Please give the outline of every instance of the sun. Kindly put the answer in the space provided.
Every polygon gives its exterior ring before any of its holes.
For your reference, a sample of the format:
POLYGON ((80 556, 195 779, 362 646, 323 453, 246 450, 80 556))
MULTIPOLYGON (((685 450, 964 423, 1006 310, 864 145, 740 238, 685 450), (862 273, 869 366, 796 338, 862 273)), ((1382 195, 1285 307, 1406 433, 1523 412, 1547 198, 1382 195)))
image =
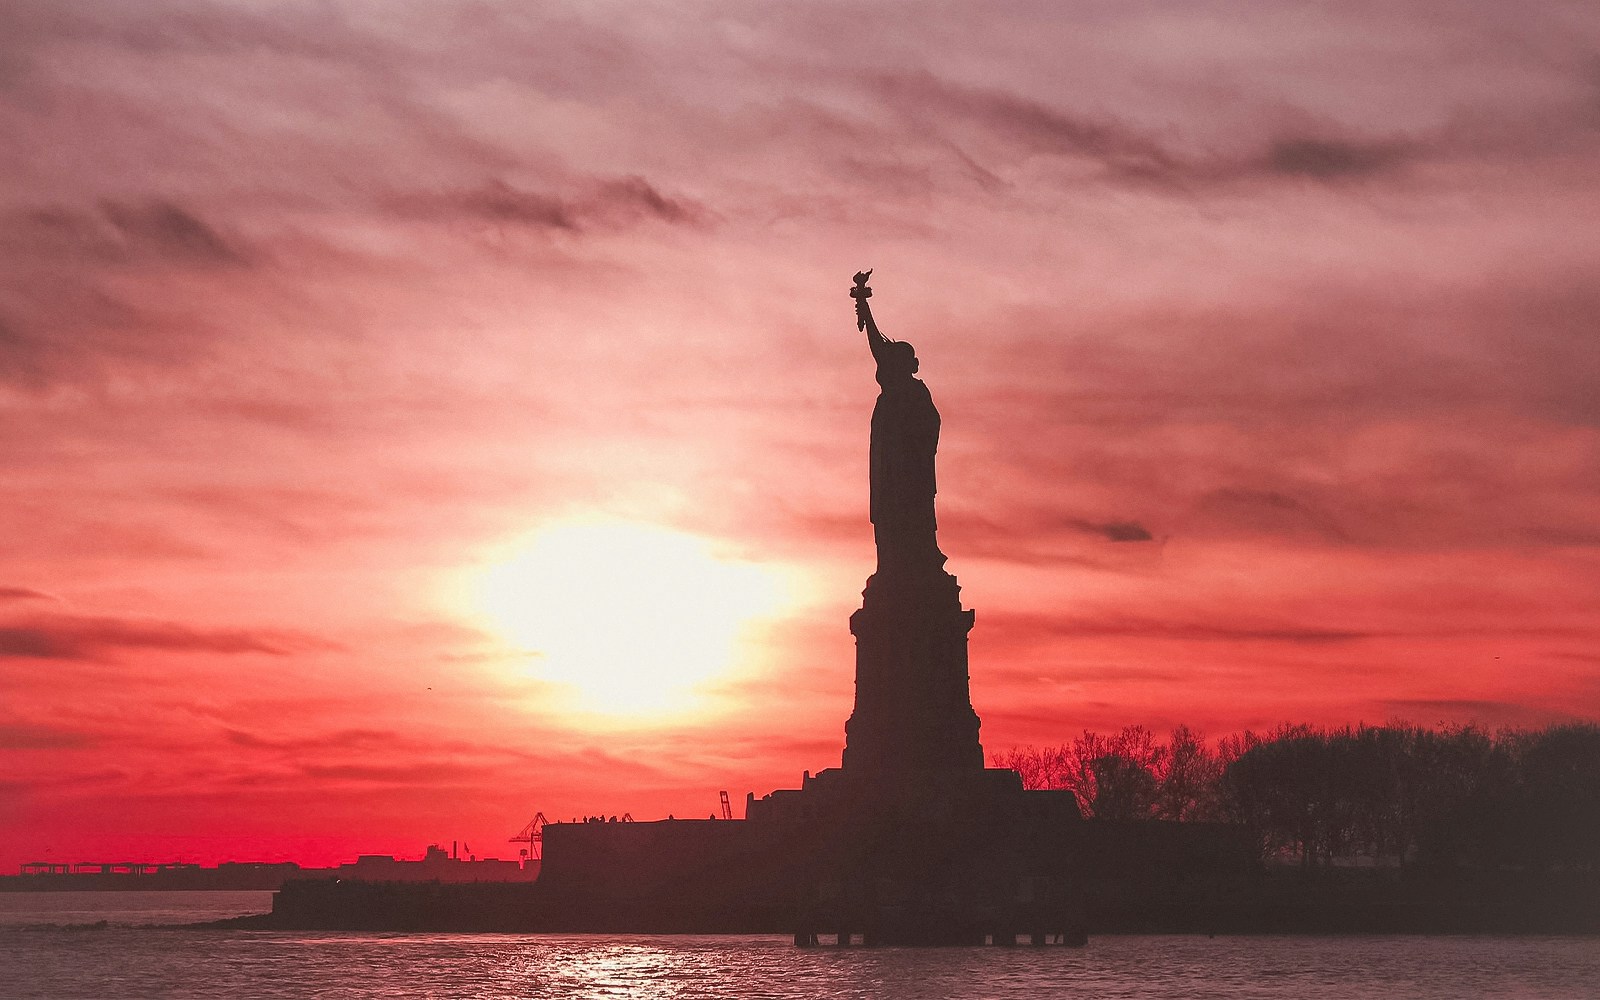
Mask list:
POLYGON ((718 558, 710 540, 635 521, 587 519, 554 523, 505 548, 476 575, 470 588, 479 618, 511 648, 528 654, 531 674, 569 689, 578 710, 613 717, 655 716, 691 711, 702 703, 708 683, 732 673, 746 627, 775 608, 780 597, 779 576, 772 567, 718 558))

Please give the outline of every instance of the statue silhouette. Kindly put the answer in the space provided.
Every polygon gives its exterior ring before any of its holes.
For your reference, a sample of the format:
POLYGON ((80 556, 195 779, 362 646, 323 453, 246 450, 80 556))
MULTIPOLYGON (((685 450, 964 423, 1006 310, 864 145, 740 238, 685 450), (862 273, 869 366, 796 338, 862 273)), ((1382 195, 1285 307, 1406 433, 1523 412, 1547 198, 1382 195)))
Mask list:
POLYGON ((866 284, 871 270, 855 274, 851 295, 856 301, 858 329, 866 332, 868 345, 877 364, 876 379, 881 389, 872 415, 870 451, 870 517, 874 527, 879 572, 894 576, 941 570, 946 558, 937 546, 934 500, 936 491, 935 460, 941 421, 927 386, 915 376, 920 366, 912 344, 886 338, 877 327, 867 300, 873 292, 866 284))

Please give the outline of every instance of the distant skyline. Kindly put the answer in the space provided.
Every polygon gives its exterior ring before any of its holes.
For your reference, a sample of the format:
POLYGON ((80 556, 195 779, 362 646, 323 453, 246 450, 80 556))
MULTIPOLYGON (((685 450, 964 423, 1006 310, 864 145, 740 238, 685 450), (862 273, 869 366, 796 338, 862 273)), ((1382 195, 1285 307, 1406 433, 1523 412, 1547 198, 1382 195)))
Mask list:
POLYGON ((851 273, 869 266, 883 332, 913 342, 944 420, 938 472, 940 543, 972 609, 972 690, 987 751, 1067 741, 1083 730, 1189 723, 1210 737, 1284 722, 1536 725, 1600 715, 1600 226, 1600 8, 1584 3, 1106 5, 843 3, 763 5, 22 2, 0 7, 0 871, 31 860, 341 860, 463 838, 488 857, 534 815, 710 816, 722 788, 740 802, 837 763, 854 682, 849 618, 873 560, 867 509, 867 426, 876 388, 848 294, 851 273))

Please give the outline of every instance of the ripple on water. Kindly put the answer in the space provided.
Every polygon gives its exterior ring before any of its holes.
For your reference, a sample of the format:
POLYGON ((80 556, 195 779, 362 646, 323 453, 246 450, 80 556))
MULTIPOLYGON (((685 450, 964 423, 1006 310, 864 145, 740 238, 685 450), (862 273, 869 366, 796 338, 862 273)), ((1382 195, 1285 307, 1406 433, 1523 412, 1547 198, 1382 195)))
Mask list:
POLYGON ((107 928, 97 932, 25 931, 0 928, 0 995, 17 1000, 89 998, 394 998, 505 1000, 512 998, 883 998, 889 1000, 962 997, 1029 998, 1041 997, 1346 1000, 1393 997, 1441 1000, 1482 995, 1537 1000, 1589 1000, 1600 980, 1600 949, 1594 939, 1467 937, 1102 937, 1083 948, 796 949, 784 938, 336 934, 107 928))

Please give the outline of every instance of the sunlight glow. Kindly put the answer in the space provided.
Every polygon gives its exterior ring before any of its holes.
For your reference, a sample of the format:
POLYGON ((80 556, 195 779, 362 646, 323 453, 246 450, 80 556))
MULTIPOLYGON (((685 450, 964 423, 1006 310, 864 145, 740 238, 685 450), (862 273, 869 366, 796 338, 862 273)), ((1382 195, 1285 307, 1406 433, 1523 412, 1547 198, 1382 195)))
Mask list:
POLYGON ((583 520, 552 524, 511 548, 477 575, 474 602, 488 625, 508 643, 535 656, 531 672, 539 678, 569 687, 576 695, 575 709, 612 716, 676 713, 696 708, 710 683, 732 672, 742 631, 758 617, 775 609, 779 599, 778 576, 768 567, 719 559, 706 539, 640 523, 611 520, 583 520))

